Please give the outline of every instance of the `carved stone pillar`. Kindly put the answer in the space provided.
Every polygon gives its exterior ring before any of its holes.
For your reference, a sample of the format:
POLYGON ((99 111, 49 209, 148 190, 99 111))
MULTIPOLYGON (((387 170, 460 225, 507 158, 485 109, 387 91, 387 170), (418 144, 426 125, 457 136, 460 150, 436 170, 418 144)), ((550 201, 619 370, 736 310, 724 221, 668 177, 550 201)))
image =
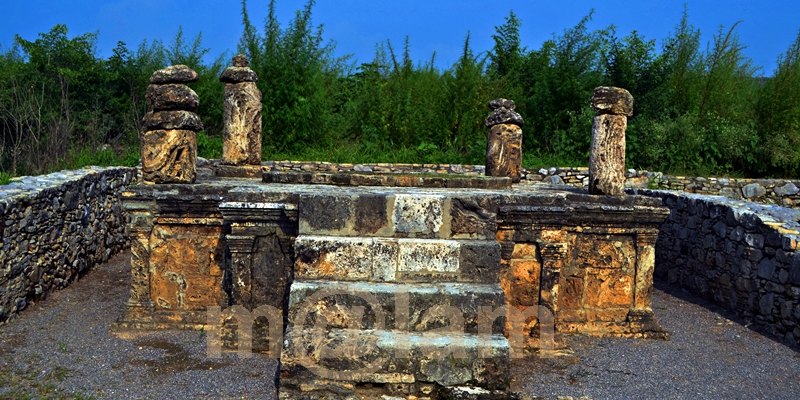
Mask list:
POLYGON ((151 200, 139 200, 128 198, 122 200, 125 208, 130 216, 131 220, 128 226, 131 238, 131 294, 128 303, 128 307, 139 307, 152 308, 152 303, 150 296, 150 265, 149 261, 150 245, 150 237, 153 226, 153 209, 155 202, 151 200))
POLYGON ((258 79, 257 74, 248 67, 249 61, 240 53, 233 58, 233 66, 226 69, 220 76, 220 81, 225 82, 224 97, 224 135, 222 160, 224 164, 241 165, 260 165, 261 161, 262 95, 256 85, 258 79))
POLYGON ((198 74, 183 64, 156 71, 150 78, 151 85, 147 89, 146 99, 151 110, 145 115, 142 122, 145 131, 141 136, 142 171, 144 181, 151 183, 193 183, 196 178, 196 163, 197 153, 196 132, 202 130, 203 126, 195 112, 199 106, 199 98, 195 92, 183 83, 198 81, 198 74))
POLYGON ((559 297, 561 274, 565 257, 567 252, 567 243, 540 243, 540 251, 542 262, 540 305, 547 307, 556 315, 559 309, 559 297))
POLYGON ((591 152, 589 170, 589 190, 590 194, 619 196, 624 195, 625 145, 625 134, 627 123, 627 116, 633 115, 633 98, 627 90, 613 87, 597 87, 594 92, 591 103, 593 109, 600 113, 594 119, 592 130, 591 152))
POLYGON ((645 232, 636 234, 635 238, 636 250, 636 269, 634 296, 634 309, 639 309, 650 310, 652 305, 651 293, 653 284, 653 274, 655 262, 655 248, 658 232, 653 230, 652 232, 645 232))
POLYGON ((522 130, 523 121, 521 116, 514 111, 515 106, 513 101, 505 99, 492 100, 488 105, 493 111, 486 120, 485 125, 490 128, 487 139, 487 150, 485 170, 485 176, 504 177, 511 177, 513 182, 519 182, 521 178, 522 167, 521 162, 522 130))

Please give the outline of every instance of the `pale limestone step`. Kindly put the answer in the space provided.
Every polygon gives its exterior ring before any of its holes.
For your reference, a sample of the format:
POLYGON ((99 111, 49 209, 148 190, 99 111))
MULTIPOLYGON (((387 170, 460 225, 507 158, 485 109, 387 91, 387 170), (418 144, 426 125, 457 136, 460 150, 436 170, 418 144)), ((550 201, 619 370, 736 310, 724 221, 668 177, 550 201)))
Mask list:
POLYGON ((310 329, 298 330, 289 326, 286 333, 281 360, 282 383, 290 384, 301 391, 318 389, 307 383, 313 380, 327 379, 330 383, 343 382, 413 385, 437 384, 442 386, 471 385, 491 390, 508 388, 507 381, 511 350, 507 339, 499 334, 482 336, 467 334, 429 332, 421 333, 387 330, 367 330, 345 329, 317 330, 310 329))
POLYGON ((505 294, 499 284, 459 283, 448 282, 432 283, 390 283, 305 280, 295 280, 291 287, 289 299, 289 322, 297 325, 302 318, 309 327, 324 321, 324 326, 332 328, 397 329, 415 332, 438 330, 472 333, 485 332, 502 333, 506 322, 502 316, 493 320, 479 319, 480 312, 486 315, 505 305, 505 294))
POLYGON ((320 279, 356 281, 415 282, 447 281, 492 283, 499 282, 500 266, 500 245, 496 241, 386 238, 301 235, 295 239, 295 277, 299 279, 320 279))

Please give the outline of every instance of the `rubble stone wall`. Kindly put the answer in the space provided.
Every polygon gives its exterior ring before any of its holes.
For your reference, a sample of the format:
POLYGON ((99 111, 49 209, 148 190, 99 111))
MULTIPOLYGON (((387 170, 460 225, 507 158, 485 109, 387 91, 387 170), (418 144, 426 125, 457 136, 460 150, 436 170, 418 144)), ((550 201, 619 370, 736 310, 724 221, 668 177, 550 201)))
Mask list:
POLYGON ((655 275, 734 311, 762 329, 791 343, 800 344, 800 254, 797 243, 800 233, 800 211, 777 206, 728 199, 723 197, 649 190, 634 190, 635 193, 658 197, 670 208, 670 216, 661 226, 656 246, 656 262, 655 275))
POLYGON ((51 290, 64 288, 75 279, 109 258, 128 245, 126 214, 120 201, 122 191, 136 176, 136 168, 116 167, 103 168, 91 167, 79 170, 58 172, 46 175, 22 178, 8 185, 0 186, 0 236, 2 243, 0 250, 0 325, 12 318, 30 303, 45 298, 51 290))

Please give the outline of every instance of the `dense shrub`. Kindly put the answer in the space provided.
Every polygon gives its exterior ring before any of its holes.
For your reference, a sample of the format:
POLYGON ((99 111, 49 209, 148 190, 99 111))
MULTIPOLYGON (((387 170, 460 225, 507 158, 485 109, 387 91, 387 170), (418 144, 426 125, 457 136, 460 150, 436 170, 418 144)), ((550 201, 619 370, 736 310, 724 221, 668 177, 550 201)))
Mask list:
MULTIPOLYGON (((268 2, 268 15, 261 30, 250 22, 246 0, 241 1, 243 33, 237 51, 247 55, 260 78, 258 85, 263 94, 263 142, 265 159, 320 159, 343 162, 415 162, 482 163, 485 154, 487 101, 499 97, 512 98, 525 119, 524 162, 528 167, 587 164, 593 111, 587 106, 594 87, 602 85, 625 87, 635 96, 635 115, 628 120, 627 163, 631 167, 680 173, 789 176, 800 176, 800 35, 779 58, 774 77, 763 77, 744 54, 735 25, 726 30, 721 28, 703 51, 699 31, 690 24, 687 11, 660 47, 635 31, 620 38, 614 26, 591 31, 592 11, 575 25, 533 50, 521 46, 522 17, 512 13, 497 27, 492 50, 475 55, 467 32, 460 59, 447 70, 435 67, 435 53, 428 61, 415 63, 408 55, 413 42, 407 37, 401 49, 386 41, 377 45, 374 60, 357 64, 348 57, 334 57, 335 43, 323 40, 323 28, 312 23, 313 0, 309 1, 287 25, 276 20, 275 0, 268 2)), ((141 116, 147 111, 144 96, 151 72, 171 64, 187 64, 198 72, 201 80, 190 85, 201 98, 199 113, 206 129, 198 135, 199 154, 204 157, 220 157, 221 150, 223 84, 217 80, 233 54, 224 52, 211 62, 204 61, 210 50, 202 46, 202 34, 187 40, 181 28, 167 47, 159 41, 141 43, 134 52, 121 41, 107 60, 96 55, 96 33, 68 37, 66 26, 58 25, 32 42, 16 37, 12 48, 0 50, 0 182, 13 175, 42 173, 56 169, 90 164, 137 164, 141 116)))

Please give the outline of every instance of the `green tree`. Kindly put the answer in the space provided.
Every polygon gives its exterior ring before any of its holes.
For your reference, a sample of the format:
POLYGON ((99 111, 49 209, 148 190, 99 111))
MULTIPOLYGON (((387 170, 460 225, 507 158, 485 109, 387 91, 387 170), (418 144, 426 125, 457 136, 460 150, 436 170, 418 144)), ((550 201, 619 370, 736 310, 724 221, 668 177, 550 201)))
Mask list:
POLYGON ((778 176, 798 176, 800 172, 800 31, 798 35, 784 54, 779 57, 776 70, 773 77, 766 81, 758 96, 757 111, 758 128, 765 143, 764 152, 765 165, 773 167, 770 171, 778 176))

